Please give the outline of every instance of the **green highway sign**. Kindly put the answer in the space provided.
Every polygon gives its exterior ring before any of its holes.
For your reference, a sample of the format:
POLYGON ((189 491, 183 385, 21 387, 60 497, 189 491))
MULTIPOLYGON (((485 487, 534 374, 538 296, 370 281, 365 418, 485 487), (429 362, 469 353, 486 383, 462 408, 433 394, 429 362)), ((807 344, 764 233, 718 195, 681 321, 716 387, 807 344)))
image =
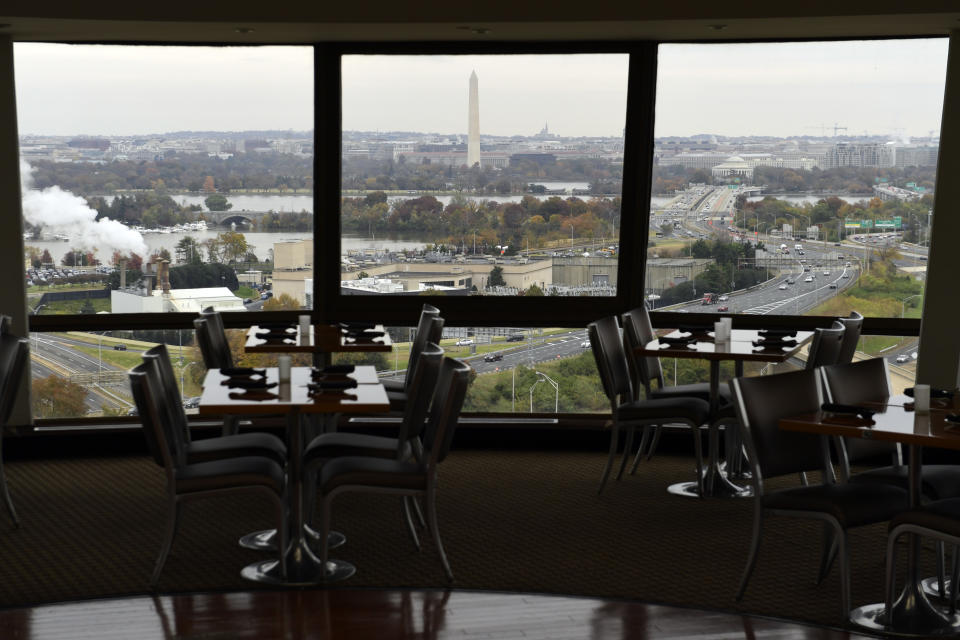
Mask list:
POLYGON ((916 187, 916 183, 914 182, 909 182, 904 185, 908 188, 914 188, 916 187))

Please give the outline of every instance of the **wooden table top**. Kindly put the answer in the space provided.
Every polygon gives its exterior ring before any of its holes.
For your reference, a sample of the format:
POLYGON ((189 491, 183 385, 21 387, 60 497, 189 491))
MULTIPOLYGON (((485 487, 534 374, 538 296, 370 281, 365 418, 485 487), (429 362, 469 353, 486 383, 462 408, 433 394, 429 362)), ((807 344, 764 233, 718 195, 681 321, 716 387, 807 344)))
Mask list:
MULTIPOLYGON (((713 331, 691 334, 697 339, 687 344, 672 345, 657 339, 635 349, 636 353, 646 356, 693 358, 712 360, 728 360, 782 362, 793 356, 808 342, 813 338, 815 332, 799 331, 792 337, 797 342, 793 345, 781 347, 761 348, 752 344, 760 338, 758 330, 742 329, 732 329, 731 340, 725 343, 714 343, 713 331)), ((677 338, 689 335, 678 330, 666 335, 667 338, 677 338)))
POLYGON ((841 436, 951 449, 960 449, 960 424, 944 420, 947 414, 960 413, 960 409, 954 400, 932 399, 930 414, 918 415, 913 410, 912 397, 902 396, 893 396, 885 403, 861 403, 863 407, 878 411, 872 416, 873 425, 859 417, 822 411, 781 419, 778 428, 785 430, 841 436))
MULTIPOLYGON (((357 413, 388 412, 390 405, 384 386, 379 382, 374 366, 357 366, 354 373, 346 376, 359 382, 356 387, 345 390, 346 397, 336 393, 321 394, 309 397, 307 385, 311 380, 311 367, 291 367, 290 400, 275 398, 261 400, 230 398, 231 394, 239 395, 244 393, 243 389, 232 389, 221 383, 229 378, 217 369, 209 370, 205 376, 199 407, 199 414, 274 414, 295 409, 305 413, 357 413)), ((269 366, 265 369, 267 382, 278 382, 278 368, 269 366)), ((266 390, 275 394, 281 390, 279 385, 266 390)))
POLYGON ((284 339, 267 339, 257 336, 258 332, 266 330, 257 325, 251 326, 246 335, 245 351, 252 353, 306 353, 323 352, 327 353, 338 352, 387 352, 392 350, 392 341, 382 325, 378 325, 372 330, 384 332, 382 336, 368 340, 358 340, 345 336, 339 325, 311 325, 309 335, 302 336, 298 325, 292 323, 286 332, 288 337, 284 339))

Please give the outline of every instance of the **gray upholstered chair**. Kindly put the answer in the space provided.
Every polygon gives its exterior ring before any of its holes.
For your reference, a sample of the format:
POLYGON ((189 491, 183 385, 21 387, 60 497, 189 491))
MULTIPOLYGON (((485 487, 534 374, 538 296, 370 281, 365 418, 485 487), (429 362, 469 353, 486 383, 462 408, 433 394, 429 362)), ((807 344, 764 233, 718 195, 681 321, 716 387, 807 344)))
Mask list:
POLYGON ((837 320, 844 325, 845 329, 844 335, 838 358, 836 363, 847 363, 852 362, 856 351, 862 330, 864 316, 856 311, 852 311, 849 317, 843 318, 837 320))
MULTIPOLYGON (((689 397, 699 398, 709 402, 710 398, 710 383, 694 383, 670 386, 666 386, 660 357, 635 355, 634 350, 647 344, 656 338, 646 305, 624 313, 622 317, 624 346, 629 367, 635 400, 662 398, 689 397)), ((634 473, 642 457, 650 458, 656 449, 662 430, 661 425, 652 425, 644 428, 634 461, 629 472, 634 473)), ((711 419, 733 418, 733 412, 729 387, 722 384, 719 388, 720 399, 719 414, 711 419)))
POLYGON ((610 316, 588 324, 588 334, 603 388, 611 404, 612 423, 610 448, 598 491, 602 492, 609 476, 618 448, 620 429, 627 429, 627 436, 623 456, 617 478, 622 476, 626 460, 630 453, 635 429, 666 423, 681 423, 690 427, 694 437, 694 446, 697 469, 697 483, 702 495, 703 466, 702 447, 699 429, 709 418, 709 403, 699 398, 687 397, 677 397, 639 400, 635 399, 629 368, 616 316, 610 316))
MULTIPOLYGON (((423 434, 424 456, 419 460, 403 460, 353 456, 332 458, 319 467, 319 486, 322 508, 321 540, 325 539, 330 528, 332 499, 345 492, 385 493, 423 499, 430 531, 437 546, 446 576, 452 582, 453 574, 440 538, 436 511, 437 467, 447 457, 464 399, 472 369, 466 364, 448 357, 443 362, 438 378, 427 423, 423 434)), ((328 550, 325 545, 321 545, 321 560, 326 563, 328 550)))
POLYGON ((7 332, 9 317, 3 316, 0 320, 1 331, 0 336, 0 486, 7 509, 15 526, 19 528, 20 522, 12 501, 3 467, 2 450, 2 430, 10 419, 24 372, 27 365, 29 348, 28 340, 17 337, 7 332))
POLYGON ((835 321, 830 328, 817 328, 809 350, 805 368, 807 369, 836 364, 839 360, 846 330, 845 325, 839 321, 835 321))
POLYGON ((428 343, 440 344, 445 320, 439 316, 439 309, 426 303, 422 309, 415 336, 410 348, 406 373, 403 380, 383 380, 391 406, 391 412, 398 413, 404 413, 410 385, 414 377, 419 355, 428 343))
POLYGON ((169 513, 160 554, 150 581, 151 588, 156 585, 172 546, 177 527, 180 506, 184 501, 241 493, 254 493, 268 496, 273 502, 282 549, 286 547, 285 510, 285 481, 283 468, 270 458, 249 456, 191 464, 187 463, 183 451, 178 451, 174 443, 177 437, 170 425, 163 417, 162 406, 166 400, 163 390, 157 387, 155 378, 150 371, 151 363, 143 363, 128 373, 132 393, 143 427, 143 432, 154 461, 165 470, 166 482, 166 494, 169 513))
POLYGON ((783 418, 818 411, 822 403, 822 386, 818 368, 799 371, 762 377, 736 378, 730 382, 752 473, 754 509, 753 536, 745 570, 736 597, 738 601, 742 598, 756 563, 765 516, 774 515, 820 520, 830 526, 834 537, 825 540, 824 557, 835 540, 841 560, 841 607, 845 618, 850 610, 849 548, 846 531, 851 528, 889 520, 907 507, 907 492, 899 487, 881 484, 833 483, 826 437, 817 435, 780 430, 777 423, 783 418), (770 478, 810 471, 821 471, 822 484, 768 491, 765 484, 770 478))
POLYGON ((145 352, 143 356, 151 374, 155 376, 158 387, 164 393, 164 402, 161 408, 161 417, 166 420, 174 440, 173 445, 182 452, 187 464, 243 456, 267 456, 282 466, 286 464, 286 447, 283 441, 275 435, 260 432, 228 435, 196 440, 191 438, 187 417, 183 409, 175 374, 165 344, 160 344, 145 352))

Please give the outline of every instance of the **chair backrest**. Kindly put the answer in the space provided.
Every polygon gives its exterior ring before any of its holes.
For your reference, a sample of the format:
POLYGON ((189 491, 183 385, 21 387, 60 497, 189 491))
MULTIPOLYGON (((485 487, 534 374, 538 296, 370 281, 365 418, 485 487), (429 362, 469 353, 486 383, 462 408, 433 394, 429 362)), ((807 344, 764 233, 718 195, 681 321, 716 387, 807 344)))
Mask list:
POLYGON ((837 363, 848 363, 852 361, 857 348, 859 339, 862 329, 863 319, 863 315, 856 311, 852 311, 849 317, 845 318, 839 318, 838 321, 843 324, 845 328, 844 335, 838 358, 837 363))
POLYGON ((216 321, 212 324, 209 318, 200 318, 194 320, 195 333, 197 342, 207 369, 215 369, 233 366, 232 356, 223 330, 218 330, 216 321))
POLYGON ((403 420, 398 438, 402 442, 414 437, 420 436, 423 432, 425 423, 435 391, 440 370, 443 360, 444 350, 435 343, 428 342, 422 350, 414 371, 408 374, 412 379, 407 394, 403 420))
POLYGON ((12 414, 28 358, 29 346, 28 340, 20 338, 8 333, 3 333, 0 337, 0 426, 7 424, 12 414))
POLYGON ((633 399, 632 384, 616 317, 610 316, 590 323, 587 328, 592 350, 604 390, 611 402, 611 407, 614 412, 621 402, 633 399))
POLYGON ((777 422, 782 418, 818 411, 822 403, 822 396, 819 369, 810 369, 760 377, 740 377, 730 381, 742 434, 754 476, 754 489, 762 491, 762 479, 793 473, 824 469, 826 464, 826 451, 823 440, 819 435, 780 430, 777 422))
POLYGON ((200 316, 208 322, 208 328, 214 355, 219 363, 217 366, 222 367, 229 367, 233 366, 233 361, 226 335, 222 315, 211 307, 207 307, 201 311, 200 316))
POLYGON ((664 381, 661 363, 659 357, 650 357, 635 355, 633 350, 654 340, 655 336, 647 308, 645 305, 622 314, 624 344, 628 363, 633 380, 634 393, 638 395, 641 386, 649 396, 652 383, 655 379, 659 388, 663 388, 664 381))
POLYGON ((411 345, 408 359, 407 374, 404 380, 404 390, 409 391, 410 382, 420 354, 428 342, 439 344, 441 335, 436 335, 437 330, 442 334, 443 324, 442 318, 438 329, 433 325, 433 320, 439 318, 439 309, 429 304, 423 304, 415 335, 411 345))
POLYGON ((808 353, 806 369, 812 369, 818 367, 836 364, 838 362, 845 331, 844 325, 838 321, 834 321, 833 325, 829 328, 817 328, 808 353))
POLYGON ((176 457, 176 453, 172 450, 169 439, 158 412, 158 408, 160 404, 156 389, 151 380, 148 363, 143 363, 127 372, 133 397, 143 429, 142 429, 150 452, 157 465, 163 467, 167 471, 168 482, 171 481, 176 457))
POLYGON ((454 434, 470 380, 472 369, 469 365, 453 358, 445 358, 440 369, 428 421, 425 429, 423 441, 425 450, 428 454, 427 466, 428 472, 432 471, 438 463, 443 461, 449 452, 454 434))
POLYGON ((182 396, 178 388, 176 376, 166 345, 162 343, 143 353, 144 362, 148 364, 148 372, 154 376, 158 389, 162 391, 164 400, 161 415, 167 420, 172 431, 178 437, 175 443, 178 454, 182 453, 190 439, 188 420, 183 407, 182 396))
MULTIPOLYGON (((882 358, 874 358, 853 363, 841 363, 821 368, 821 374, 823 379, 827 401, 843 404, 858 404, 866 402, 884 402, 891 396, 891 390, 887 362, 882 358)), ((845 438, 841 443, 839 439, 835 441, 845 473, 849 476, 849 462, 854 462, 882 455, 891 455, 894 464, 903 463, 899 445, 895 443, 874 441, 861 438, 845 438)))

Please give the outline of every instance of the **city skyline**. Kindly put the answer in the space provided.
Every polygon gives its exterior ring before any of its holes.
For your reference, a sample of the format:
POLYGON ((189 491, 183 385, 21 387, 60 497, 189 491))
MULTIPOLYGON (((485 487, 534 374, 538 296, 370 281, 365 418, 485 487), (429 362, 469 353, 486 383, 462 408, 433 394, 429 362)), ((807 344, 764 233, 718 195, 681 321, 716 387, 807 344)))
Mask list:
MULTIPOLYGON (((708 133, 724 136, 812 136, 836 124, 856 134, 922 137, 940 128, 947 43, 945 38, 883 41, 660 45, 656 137, 688 136, 708 133)), ((309 130, 313 127, 312 47, 173 47, 16 43, 15 50, 19 131, 28 135, 154 135, 176 131, 309 130)), ((560 137, 608 137, 620 135, 625 120, 627 56, 623 54, 553 54, 547 55, 420 56, 352 55, 343 57, 343 129, 354 131, 417 131, 447 135, 466 135, 464 117, 468 99, 463 83, 473 69, 483 78, 484 101, 483 136, 535 135, 545 123, 560 137)))

